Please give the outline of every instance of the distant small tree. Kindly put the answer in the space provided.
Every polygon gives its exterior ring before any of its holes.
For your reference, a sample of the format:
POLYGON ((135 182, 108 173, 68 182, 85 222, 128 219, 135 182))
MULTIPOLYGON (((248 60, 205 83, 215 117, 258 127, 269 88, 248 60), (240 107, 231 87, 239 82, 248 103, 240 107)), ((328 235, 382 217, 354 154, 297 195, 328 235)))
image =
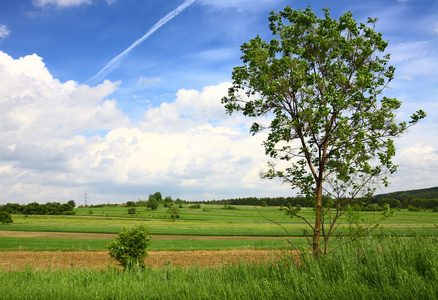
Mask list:
POLYGON ((136 205, 137 204, 133 201, 128 201, 127 203, 126 201, 126 206, 131 207, 135 207, 136 205))
POLYGON ((262 207, 267 207, 268 205, 266 201, 262 201, 261 204, 262 207))
POLYGON ((123 227, 114 240, 107 244, 106 248, 110 251, 109 254, 112 258, 116 259, 123 266, 125 270, 137 266, 143 268, 145 267, 144 258, 148 255, 146 249, 149 246, 151 237, 149 229, 144 225, 137 225, 132 227, 123 227))
POLYGON ((179 218, 179 209, 173 206, 170 206, 167 211, 168 215, 169 213, 171 218, 172 218, 172 219, 174 223, 176 219, 179 218))
POLYGON ((71 206, 72 209, 76 207, 76 204, 74 200, 71 200, 66 203, 71 206))
POLYGON ((2 225, 7 224, 9 224, 13 222, 11 215, 8 212, 4 211, 0 211, 0 221, 2 225))
POLYGON ((130 207, 128 210, 128 214, 136 214, 136 208, 134 207, 130 207))
POLYGON ((157 192, 153 194, 153 195, 158 202, 160 202, 164 199, 162 199, 162 195, 161 192, 157 192))
POLYGON ((302 210, 302 208, 300 204, 296 204, 295 208, 297 211, 298 212, 302 210))
POLYGON ((157 199, 152 195, 151 196, 150 194, 149 199, 147 202, 147 208, 151 208, 151 210, 157 210, 159 204, 158 203, 157 199))

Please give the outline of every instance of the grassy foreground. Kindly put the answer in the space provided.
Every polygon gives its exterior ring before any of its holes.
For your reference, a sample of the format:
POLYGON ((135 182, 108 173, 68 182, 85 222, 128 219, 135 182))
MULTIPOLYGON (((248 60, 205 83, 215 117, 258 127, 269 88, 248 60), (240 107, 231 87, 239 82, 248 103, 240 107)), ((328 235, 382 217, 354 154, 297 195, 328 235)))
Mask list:
POLYGON ((299 266, 294 265, 288 260, 255 265, 247 265, 243 264, 218 268, 203 268, 197 267, 183 268, 170 266, 157 270, 148 269, 125 272, 109 269, 103 271, 77 270, 34 271, 30 269, 23 271, 0 271, 0 294, 3 299, 438 299, 438 240, 434 238, 423 238, 377 239, 367 239, 358 244, 341 244, 327 257, 318 262, 308 258, 299 266))

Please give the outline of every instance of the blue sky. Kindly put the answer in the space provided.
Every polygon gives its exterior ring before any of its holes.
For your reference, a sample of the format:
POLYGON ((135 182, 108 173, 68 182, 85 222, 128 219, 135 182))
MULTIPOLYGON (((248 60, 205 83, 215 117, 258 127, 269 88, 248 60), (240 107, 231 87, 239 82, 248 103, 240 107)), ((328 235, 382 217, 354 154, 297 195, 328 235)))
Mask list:
POLYGON ((90 203, 120 203, 139 199, 160 190, 162 194, 189 200, 204 200, 251 196, 282 196, 295 195, 295 191, 277 181, 262 181, 257 174, 265 168, 268 160, 261 145, 265 135, 252 136, 247 132, 252 120, 237 115, 227 116, 220 102, 229 87, 233 67, 240 65, 240 46, 257 35, 269 41, 268 18, 270 10, 278 11, 287 6, 304 9, 309 5, 321 16, 323 7, 329 7, 333 18, 351 10, 358 21, 366 21, 367 17, 378 17, 377 29, 389 43, 391 62, 396 68, 396 77, 386 94, 404 101, 398 118, 407 119, 410 113, 423 108, 429 116, 396 142, 398 151, 395 160, 400 165, 399 172, 392 177, 390 188, 378 188, 377 193, 437 186, 438 164, 438 1, 415 0, 345 1, 232 0, 179 0, 159 1, 137 0, 16 0, 0 3, 0 141, 0 203, 13 202, 21 203, 76 200, 80 204, 86 192, 90 203), (155 25, 178 7, 182 8, 139 44, 101 76, 94 78, 110 62, 140 39, 155 25))

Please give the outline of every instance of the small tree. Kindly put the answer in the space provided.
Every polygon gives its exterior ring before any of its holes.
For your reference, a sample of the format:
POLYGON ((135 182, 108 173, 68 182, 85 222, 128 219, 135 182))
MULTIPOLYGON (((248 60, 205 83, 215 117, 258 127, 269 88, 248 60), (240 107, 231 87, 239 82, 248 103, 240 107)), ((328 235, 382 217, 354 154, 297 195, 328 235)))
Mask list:
POLYGON ((172 205, 168 208, 167 213, 171 215, 170 216, 172 219, 174 223, 176 219, 179 218, 179 209, 175 207, 172 205))
POLYGON ((357 197, 373 195, 375 184, 388 184, 387 175, 394 173, 398 167, 391 162, 395 154, 394 138, 398 137, 414 124, 427 115, 421 110, 412 115, 410 122, 396 122, 396 111, 402 105, 396 98, 378 97, 394 77, 394 67, 387 64, 391 55, 377 56, 385 51, 388 43, 382 39, 381 34, 373 30, 376 19, 368 18, 368 24, 358 24, 352 17, 352 12, 345 13, 337 20, 330 17, 329 10, 325 9, 325 18, 318 18, 309 7, 304 11, 288 7, 283 11, 270 14, 270 30, 277 37, 266 43, 258 36, 241 47, 244 66, 235 67, 232 74, 233 84, 222 101, 230 114, 239 110, 249 117, 268 116, 269 124, 254 122, 250 130, 253 135, 264 130, 270 131, 264 144, 266 154, 285 163, 280 165, 270 161, 268 171, 261 175, 269 179, 278 178, 296 188, 311 201, 314 211, 313 221, 299 214, 297 210, 288 210, 292 216, 301 218, 312 230, 313 253, 317 259, 320 252, 321 236, 325 252, 338 220, 345 212, 347 206, 357 197), (323 206, 323 196, 331 199, 323 206))
POLYGON ((135 207, 132 207, 128 208, 128 214, 136 214, 136 208, 135 207))
POLYGON ((109 254, 112 258, 116 259, 123 266, 125 270, 137 266, 145 268, 144 259, 147 255, 146 248, 149 246, 151 237, 149 229, 144 225, 137 225, 132 227, 123 227, 114 240, 107 244, 106 248, 110 251, 109 254))
POLYGON ((151 208, 151 210, 157 210, 157 209, 159 205, 159 204, 156 198, 152 195, 150 195, 146 205, 148 207, 146 208, 151 208))
POLYGON ((8 212, 4 211, 0 211, 0 221, 2 225, 7 224, 9 224, 13 222, 11 215, 8 212))

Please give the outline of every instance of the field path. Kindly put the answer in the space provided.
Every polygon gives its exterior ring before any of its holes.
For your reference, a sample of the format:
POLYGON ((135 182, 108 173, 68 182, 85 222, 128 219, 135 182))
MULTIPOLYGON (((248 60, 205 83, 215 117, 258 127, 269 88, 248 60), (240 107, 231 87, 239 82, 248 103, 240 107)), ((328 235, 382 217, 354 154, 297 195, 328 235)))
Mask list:
MULTIPOLYGON (((82 233, 60 232, 40 232, 18 231, 0 231, 0 237, 11 237, 34 238, 52 238, 75 239, 114 239, 117 234, 91 233, 82 233)), ((152 239, 161 240, 185 239, 188 240, 233 240, 237 239, 241 240, 244 239, 248 240, 261 239, 285 239, 285 237, 252 236, 199 236, 177 235, 152 235, 152 239)))

